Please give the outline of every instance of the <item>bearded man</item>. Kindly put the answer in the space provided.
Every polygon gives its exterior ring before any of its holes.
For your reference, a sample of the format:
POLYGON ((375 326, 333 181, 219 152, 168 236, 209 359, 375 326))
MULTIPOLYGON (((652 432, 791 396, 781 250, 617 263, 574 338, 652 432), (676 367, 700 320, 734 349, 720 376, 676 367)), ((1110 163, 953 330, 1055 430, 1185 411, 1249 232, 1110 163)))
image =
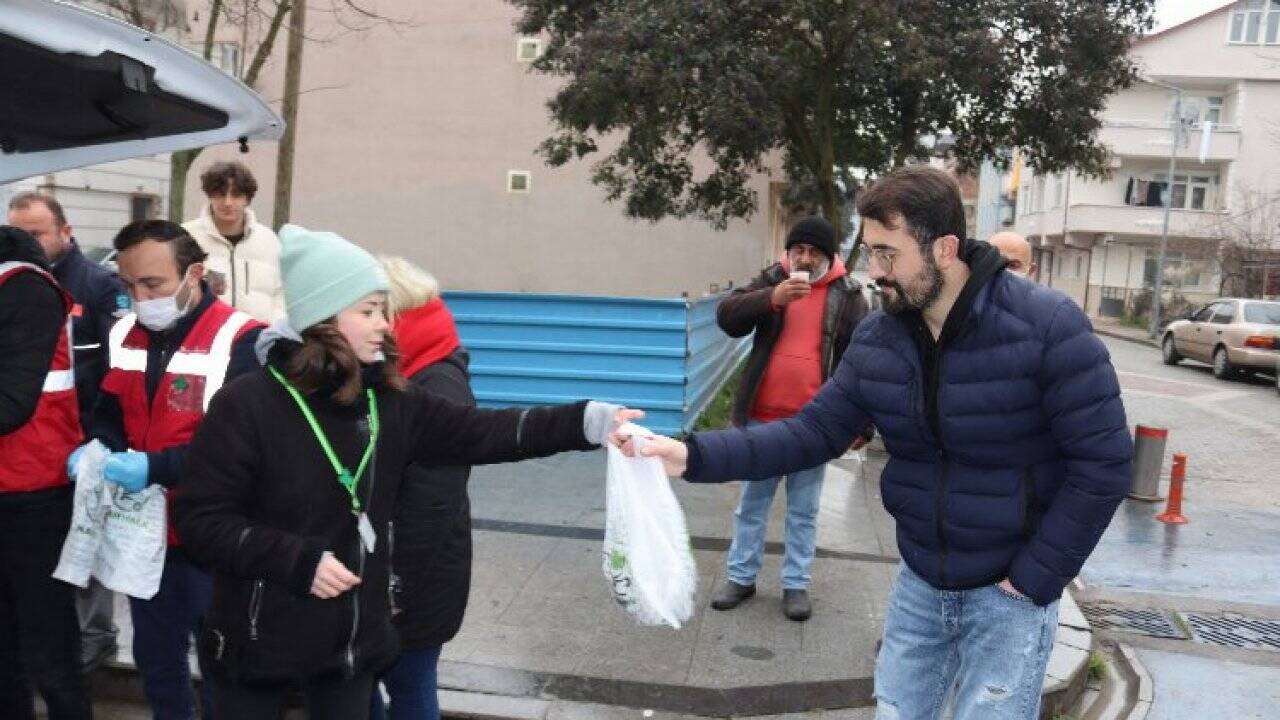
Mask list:
MULTIPOLYGON (((818 464, 841 454, 868 424, 875 423, 890 457, 880 479, 883 503, 896 522, 901 564, 892 590, 875 675, 877 718, 919 719, 943 717, 949 697, 955 720, 1037 719, 1042 683, 1055 632, 1059 597, 1099 541, 1129 485, 1132 446, 1114 367, 1079 306, 1063 294, 1004 271, 1005 261, 991 244, 964 240, 965 220, 958 186, 949 175, 925 165, 893 170, 858 198, 872 278, 883 290, 883 311, 870 315, 856 329, 841 363, 814 398, 792 417, 747 428, 695 433, 683 441, 653 437, 639 453, 662 458, 667 474, 698 482, 769 478, 818 464)), ((638 452, 632 439, 614 436, 627 454, 638 452)))

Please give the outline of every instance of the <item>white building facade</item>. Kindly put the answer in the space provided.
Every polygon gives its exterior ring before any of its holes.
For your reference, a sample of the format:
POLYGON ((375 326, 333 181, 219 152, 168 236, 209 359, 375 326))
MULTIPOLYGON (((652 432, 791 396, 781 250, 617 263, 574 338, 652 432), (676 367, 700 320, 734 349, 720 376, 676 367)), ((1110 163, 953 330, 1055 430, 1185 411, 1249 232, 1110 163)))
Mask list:
POLYGON ((1238 239, 1240 221, 1257 210, 1258 199, 1280 198, 1280 20, 1280 0, 1244 0, 1136 41, 1131 52, 1145 80, 1109 100, 1099 138, 1113 153, 1110 178, 1093 181, 1072 173, 1045 176, 1023 172, 1018 190, 1016 229, 1033 243, 1040 267, 1040 281, 1065 291, 1093 316, 1116 317, 1140 314, 1149 308, 1165 214, 1164 204, 1171 199, 1163 297, 1170 314, 1218 296, 1229 286, 1222 262, 1224 242, 1238 239), (1173 110, 1180 89, 1181 122, 1175 123, 1173 110), (1169 175, 1170 154, 1175 155, 1172 183, 1169 175))

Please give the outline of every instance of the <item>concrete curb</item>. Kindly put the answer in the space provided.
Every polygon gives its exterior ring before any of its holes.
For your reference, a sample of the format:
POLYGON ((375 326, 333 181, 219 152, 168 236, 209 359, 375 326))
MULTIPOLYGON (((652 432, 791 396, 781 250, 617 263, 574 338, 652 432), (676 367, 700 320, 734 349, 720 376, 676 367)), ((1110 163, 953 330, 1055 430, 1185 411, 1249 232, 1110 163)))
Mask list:
POLYGON ((1095 326, 1094 329, 1095 334, 1122 340, 1151 347, 1159 348, 1159 344, 1155 341, 1144 336, 1140 337, 1107 328, 1102 328, 1095 326))
POLYGON ((1151 678, 1132 647, 1126 644, 1120 643, 1117 647, 1117 658, 1121 660, 1119 671, 1127 676, 1131 683, 1136 685, 1136 695, 1133 707, 1126 716, 1127 720, 1145 720, 1149 713, 1154 700, 1154 686, 1151 678))
POLYGON ((1047 720, 1063 713, 1077 704, 1085 691, 1088 680, 1088 666, 1093 647, 1093 633, 1090 625, 1073 597, 1072 590, 1083 590, 1083 584, 1077 579, 1063 594, 1059 604, 1058 626, 1053 650, 1050 657, 1043 688, 1041 717, 1047 720))

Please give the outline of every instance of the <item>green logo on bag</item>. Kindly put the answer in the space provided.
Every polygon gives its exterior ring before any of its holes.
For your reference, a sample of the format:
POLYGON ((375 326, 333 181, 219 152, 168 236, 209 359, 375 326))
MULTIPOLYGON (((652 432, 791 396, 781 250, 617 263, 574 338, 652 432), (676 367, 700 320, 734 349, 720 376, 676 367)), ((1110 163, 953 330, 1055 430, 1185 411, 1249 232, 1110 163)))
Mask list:
POLYGON ((626 564, 626 558, 625 554, 615 549, 610 555, 610 565, 612 570, 616 571, 620 571, 624 569, 626 564))

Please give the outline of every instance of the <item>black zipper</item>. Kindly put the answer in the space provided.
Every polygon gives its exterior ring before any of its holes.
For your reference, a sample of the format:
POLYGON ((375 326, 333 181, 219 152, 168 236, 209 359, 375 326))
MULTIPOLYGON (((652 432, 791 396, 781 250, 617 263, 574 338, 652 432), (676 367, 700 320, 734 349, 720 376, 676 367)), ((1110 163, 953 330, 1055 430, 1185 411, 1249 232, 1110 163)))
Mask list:
MULTIPOLYGON (((348 679, 354 677, 355 659, 355 641, 358 633, 360 622, 360 584, 351 591, 353 610, 353 619, 346 652, 346 666, 348 679)), ((376 481, 377 448, 375 447, 368 467, 368 492, 362 506, 366 515, 373 497, 376 481)), ((359 560, 356 575, 363 580, 365 574, 366 554, 362 539, 357 527, 356 540, 356 549, 359 560)))
POLYGON ((388 521, 387 529, 388 565, 389 566, 387 592, 391 617, 396 617, 400 611, 397 606, 396 597, 396 593, 399 583, 399 579, 394 569, 394 521, 388 521))
POLYGON ((935 345, 933 349, 934 357, 931 374, 931 382, 926 382, 926 390, 931 390, 933 397, 932 405, 926 397, 926 409, 931 411, 927 420, 938 444, 939 475, 935 503, 936 530, 939 548, 939 581, 943 588, 947 587, 947 577, 946 568, 949 550, 944 524, 945 508, 949 470, 945 446, 942 435, 940 415, 940 385, 942 354, 940 347, 935 345))
POLYGON ((254 583, 254 587, 251 596, 249 607, 249 639, 255 642, 258 638, 259 618, 264 587, 264 581, 258 578, 254 583))

